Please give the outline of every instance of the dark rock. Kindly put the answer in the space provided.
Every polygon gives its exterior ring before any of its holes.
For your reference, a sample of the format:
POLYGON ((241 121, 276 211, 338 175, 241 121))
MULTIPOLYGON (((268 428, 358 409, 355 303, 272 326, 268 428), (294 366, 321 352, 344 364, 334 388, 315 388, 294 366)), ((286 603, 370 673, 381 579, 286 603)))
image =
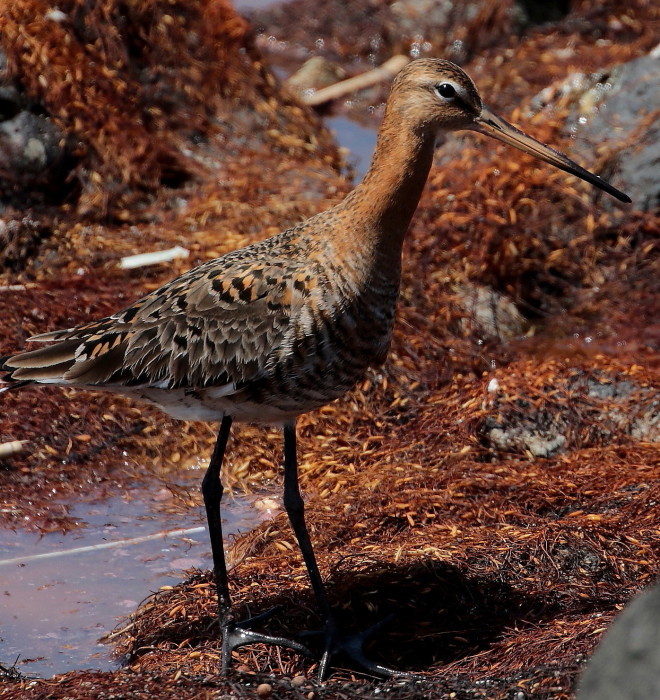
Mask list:
POLYGON ((25 110, 21 110, 11 118, 0 121, 0 162, 2 162, 3 177, 25 183, 41 176, 62 157, 63 135, 50 119, 25 110))
MULTIPOLYGON (((660 56, 653 53, 599 74, 591 75, 576 73, 542 91, 533 102, 538 110, 559 99, 570 99, 573 106, 566 126, 575 136, 569 155, 579 162, 600 162, 599 174, 630 195, 636 209, 650 211, 660 206, 660 179, 657 172, 660 167, 660 122, 657 118, 657 110, 660 103, 660 56)), ((600 196, 603 207, 611 208, 619 206, 607 197, 603 197, 594 190, 594 196, 600 196)))
POLYGON ((565 17, 570 11, 570 4, 569 0, 517 0, 516 4, 519 6, 528 24, 533 25, 559 21, 565 17))
POLYGON ((62 161, 66 142, 64 135, 54 122, 38 110, 32 108, 14 82, 7 78, 7 58, 4 52, 0 50, 0 178, 4 181, 1 186, 5 192, 17 188, 29 187, 39 182, 43 185, 48 178, 48 173, 54 172, 62 161))
POLYGON ((660 697, 660 584, 634 599, 616 620, 595 652, 582 678, 576 700, 651 700, 660 697))
POLYGON ((508 340, 523 335, 528 325, 512 298, 491 288, 480 285, 466 283, 459 286, 456 290, 456 302, 465 315, 461 321, 461 327, 464 332, 500 340, 508 340))

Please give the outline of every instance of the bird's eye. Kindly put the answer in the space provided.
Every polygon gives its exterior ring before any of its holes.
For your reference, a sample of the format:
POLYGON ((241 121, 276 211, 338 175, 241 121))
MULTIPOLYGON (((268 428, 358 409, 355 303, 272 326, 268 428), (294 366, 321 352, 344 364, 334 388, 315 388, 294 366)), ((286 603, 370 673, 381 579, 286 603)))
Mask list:
POLYGON ((436 92, 442 97, 448 99, 453 98, 456 94, 456 89, 452 84, 448 83, 441 83, 435 87, 436 92))

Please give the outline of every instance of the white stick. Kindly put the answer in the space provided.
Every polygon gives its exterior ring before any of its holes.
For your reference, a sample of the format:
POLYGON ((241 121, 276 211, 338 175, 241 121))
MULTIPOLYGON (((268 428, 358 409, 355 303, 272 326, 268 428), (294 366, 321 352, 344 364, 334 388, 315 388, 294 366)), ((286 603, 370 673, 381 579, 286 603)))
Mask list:
POLYGON ((372 70, 307 94, 303 94, 300 99, 308 105, 315 106, 357 91, 393 77, 409 62, 409 58, 403 55, 396 55, 378 67, 372 70))
POLYGON ((170 261, 179 258, 187 258, 190 251, 180 246, 176 246, 166 250, 126 256, 121 258, 119 265, 120 269, 130 269, 152 265, 170 261))
POLYGON ((15 440, 0 444, 0 459, 5 458, 24 451, 25 447, 29 442, 26 440, 15 440))
POLYGON ((199 527, 160 532, 128 539, 107 542, 65 550, 44 553, 2 560, 0 560, 0 566, 4 565, 30 562, 38 560, 93 551, 137 544, 156 539, 162 539, 168 537, 173 537, 198 533, 207 530, 203 525, 199 527))

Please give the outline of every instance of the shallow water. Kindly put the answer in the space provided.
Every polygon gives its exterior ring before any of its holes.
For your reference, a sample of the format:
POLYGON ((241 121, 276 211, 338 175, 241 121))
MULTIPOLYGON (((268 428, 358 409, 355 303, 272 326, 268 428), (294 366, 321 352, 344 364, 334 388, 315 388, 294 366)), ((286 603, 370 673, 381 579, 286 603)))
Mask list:
POLYGON ((238 12, 243 12, 249 10, 263 9, 272 7, 285 1, 286 0, 234 0, 233 5, 238 12))
MULTIPOLYGON (((176 584, 184 577, 183 571, 192 567, 207 568, 211 566, 210 548, 202 508, 192 508, 168 514, 157 506, 164 490, 158 486, 150 489, 130 488, 120 495, 98 502, 75 504, 68 509, 82 527, 66 533, 37 534, 23 531, 0 531, 0 661, 9 667, 19 657, 18 668, 25 673, 45 676, 81 668, 107 669, 119 665, 108 646, 97 641, 115 627, 119 618, 135 610, 141 600, 164 585, 176 584)), ((254 527, 262 519, 262 513, 251 504, 254 499, 228 498, 223 508, 225 536, 254 527)))
POLYGON ((377 133, 374 129, 363 126, 345 116, 339 115, 326 118, 325 122, 329 129, 334 133, 337 143, 350 151, 346 159, 348 163, 354 169, 354 183, 360 182, 368 169, 376 143, 377 133))

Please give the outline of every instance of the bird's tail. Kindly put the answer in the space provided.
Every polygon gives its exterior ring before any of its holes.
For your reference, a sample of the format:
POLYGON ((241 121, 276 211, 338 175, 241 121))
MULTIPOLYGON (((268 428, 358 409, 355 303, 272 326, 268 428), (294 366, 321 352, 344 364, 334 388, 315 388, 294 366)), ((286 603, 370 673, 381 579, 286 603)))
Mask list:
POLYGON ((0 394, 9 391, 15 390, 21 388, 34 382, 27 380, 16 380, 7 382, 3 379, 4 380, 0 380, 0 394))
POLYGON ((12 356, 10 355, 0 357, 0 375, 5 374, 5 376, 0 376, 0 394, 9 391, 21 388, 32 383, 30 380, 21 380, 13 379, 11 375, 13 369, 5 364, 12 356))

